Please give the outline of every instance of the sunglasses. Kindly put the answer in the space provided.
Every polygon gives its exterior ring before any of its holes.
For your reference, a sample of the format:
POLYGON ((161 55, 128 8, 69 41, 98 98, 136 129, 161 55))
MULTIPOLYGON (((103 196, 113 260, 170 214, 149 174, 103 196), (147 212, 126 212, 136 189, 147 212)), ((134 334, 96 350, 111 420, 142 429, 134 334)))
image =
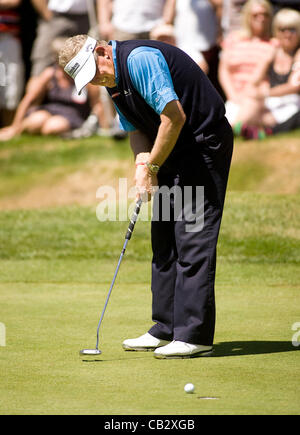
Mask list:
POLYGON ((270 16, 271 15, 267 12, 261 12, 259 13, 254 13, 252 14, 252 18, 257 18, 262 16, 266 18, 269 18, 270 16))
POLYGON ((278 31, 281 33, 289 32, 290 33, 295 34, 297 33, 297 29, 292 27, 282 27, 278 28, 278 31))

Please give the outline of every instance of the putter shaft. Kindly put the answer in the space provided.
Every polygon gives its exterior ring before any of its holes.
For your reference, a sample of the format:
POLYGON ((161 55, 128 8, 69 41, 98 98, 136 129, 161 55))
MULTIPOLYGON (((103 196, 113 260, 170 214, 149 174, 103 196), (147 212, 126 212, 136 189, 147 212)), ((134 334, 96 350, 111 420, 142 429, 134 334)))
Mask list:
POLYGON ((109 292, 107 296, 103 310, 101 316, 98 326, 97 331, 97 337, 96 348, 98 351, 99 339, 99 333, 102 321, 111 295, 113 287, 115 283, 120 266, 125 253, 126 249, 129 239, 126 239, 124 244, 122 252, 120 256, 118 264, 113 278, 109 292))
POLYGON ((137 203, 136 203, 134 212, 130 221, 130 223, 126 233, 125 240, 121 254, 118 263, 112 282, 110 288, 109 292, 106 299, 105 303, 97 329, 97 333, 96 350, 98 350, 99 342, 99 333, 103 318, 113 289, 120 267, 123 258, 129 241, 130 240, 141 208, 142 202, 141 198, 137 203))

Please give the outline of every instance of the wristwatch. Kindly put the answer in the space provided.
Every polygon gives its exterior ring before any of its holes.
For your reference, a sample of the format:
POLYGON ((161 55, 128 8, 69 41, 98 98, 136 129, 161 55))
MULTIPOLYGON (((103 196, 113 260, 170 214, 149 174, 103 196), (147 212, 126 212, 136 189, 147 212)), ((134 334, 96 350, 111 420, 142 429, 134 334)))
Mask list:
POLYGON ((151 175, 155 175, 159 172, 160 168, 160 166, 156 164, 152 164, 148 162, 145 163, 145 164, 147 167, 151 175))

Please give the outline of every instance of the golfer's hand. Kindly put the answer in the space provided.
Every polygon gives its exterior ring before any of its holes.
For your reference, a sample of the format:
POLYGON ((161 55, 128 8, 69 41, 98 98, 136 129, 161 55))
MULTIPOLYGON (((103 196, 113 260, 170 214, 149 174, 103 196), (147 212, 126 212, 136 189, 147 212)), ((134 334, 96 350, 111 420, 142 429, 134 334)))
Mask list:
POLYGON ((158 188, 158 183, 156 174, 155 176, 150 174, 146 165, 138 165, 136 169, 135 177, 136 191, 137 191, 136 200, 142 199, 143 202, 147 202, 151 200, 151 198, 154 194, 158 188))

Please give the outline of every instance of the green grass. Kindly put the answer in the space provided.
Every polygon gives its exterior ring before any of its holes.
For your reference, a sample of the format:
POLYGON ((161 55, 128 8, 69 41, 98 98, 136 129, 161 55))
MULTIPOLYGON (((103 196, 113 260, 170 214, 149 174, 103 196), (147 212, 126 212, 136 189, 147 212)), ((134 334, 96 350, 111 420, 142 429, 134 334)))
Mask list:
MULTIPOLYGON (((154 359, 151 353, 125 353, 120 345, 124 339, 144 333, 151 325, 151 295, 150 288, 151 268, 150 223, 139 221, 127 250, 102 326, 100 347, 103 353, 98 360, 84 360, 77 355, 80 349, 95 346, 97 325, 121 250, 128 222, 99 222, 96 217, 96 207, 70 206, 31 210, 1 210, 0 217, 0 321, 6 328, 6 346, 0 346, 0 414, 28 414, 169 415, 265 414, 299 415, 300 404, 299 377, 299 348, 292 345, 293 325, 299 321, 300 195, 259 194, 255 192, 255 177, 262 179, 269 169, 257 167, 249 161, 233 167, 220 237, 216 283, 217 319, 214 357, 201 359, 161 361, 154 359), (183 387, 188 382, 195 383, 195 394, 184 394, 183 387), (238 184, 240 192, 232 191, 238 184)), ((118 143, 98 138, 73 141, 25 136, 0 146, 0 197, 23 192, 37 183, 49 182, 49 174, 59 177, 101 157, 106 162, 121 160, 131 162, 127 141, 118 143)))
POLYGON ((139 222, 123 263, 106 315, 101 334, 101 347, 103 354, 98 362, 83 361, 78 355, 79 348, 94 347, 97 322, 104 303, 122 245, 127 223, 99 223, 92 208, 74 207, 35 211, 4 212, 0 214, 1 242, 0 321, 6 325, 7 345, 0 348, 1 381, 0 386, 0 414, 185 414, 190 415, 213 414, 299 414, 299 352, 291 344, 293 324, 299 320, 299 203, 297 198, 232 193, 228 196, 219 248, 219 262, 216 287, 218 316, 214 357, 187 361, 158 361, 149 353, 126 353, 120 348, 122 340, 145 331, 151 324, 149 223, 139 222), (194 395, 186 395, 182 389, 187 382, 193 382, 197 388, 194 395), (216 400, 205 400, 200 397, 216 397, 216 400))
MULTIPOLYGON (((7 142, 0 143, 0 199, 19 196, 27 192, 30 188, 41 185, 50 186, 67 175, 84 168, 88 174, 91 165, 104 163, 99 171, 107 169, 106 162, 128 162, 128 171, 132 166, 132 159, 128 139, 117 142, 107 138, 94 137, 77 140, 64 140, 54 137, 42 137, 24 135, 7 142)), ((263 141, 236 141, 231 173, 229 181, 229 188, 235 191, 268 192, 273 193, 286 192, 286 184, 297 185, 293 189, 294 193, 300 194, 299 164, 300 150, 300 130, 284 135, 279 135, 275 139, 271 137, 263 141), (270 179, 272 175, 276 177, 270 185, 270 179)), ((113 177, 126 176, 123 171, 117 172, 115 167, 113 177)))
POLYGON ((130 151, 126 140, 119 143, 109 139, 102 139, 98 137, 93 137, 88 139, 76 140, 62 140, 56 137, 48 137, 41 138, 37 136, 24 135, 9 142, 0 143, 0 197, 6 197, 12 194, 21 193, 33 185, 42 183, 47 180, 48 183, 76 170, 88 162, 100 160, 109 160, 113 159, 122 160, 128 158, 130 151))

